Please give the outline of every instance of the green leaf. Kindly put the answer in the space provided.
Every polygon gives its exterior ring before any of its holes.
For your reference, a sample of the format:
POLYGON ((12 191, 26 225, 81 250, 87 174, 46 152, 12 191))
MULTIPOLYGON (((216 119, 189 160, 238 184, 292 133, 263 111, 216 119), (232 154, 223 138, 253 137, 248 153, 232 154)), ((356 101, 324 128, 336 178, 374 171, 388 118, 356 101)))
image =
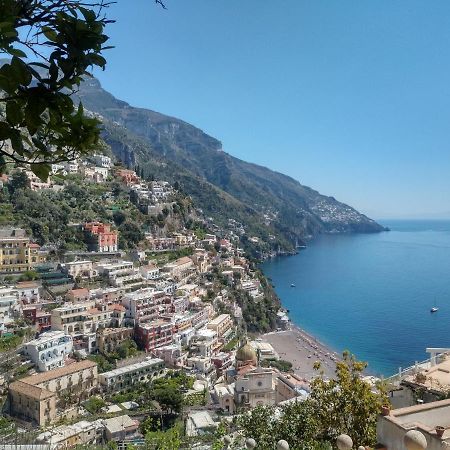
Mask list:
POLYGON ((12 131, 10 126, 8 123, 1 121, 0 122, 0 141, 2 141, 10 138, 11 137, 11 133, 12 131))
POLYGON ((58 37, 58 35, 56 31, 51 28, 47 26, 43 27, 42 26, 42 31, 45 36, 48 40, 52 42, 56 42, 58 37))
POLYGON ((50 172, 51 168, 50 164, 41 163, 39 164, 30 164, 30 167, 33 173, 37 176, 44 182, 48 179, 48 176, 50 172))
POLYGON ((22 60, 15 56, 14 55, 11 61, 11 69, 13 70, 14 74, 21 85, 23 85, 28 86, 31 82, 32 78, 31 74, 28 70, 27 64, 22 61, 22 60))
POLYGON ((8 122, 12 125, 18 125, 23 119, 23 112, 20 106, 17 102, 13 101, 9 101, 6 105, 6 118, 8 122))
POLYGON ((14 56, 26 58, 27 57, 26 53, 21 50, 12 48, 11 47, 8 51, 8 53, 14 56))

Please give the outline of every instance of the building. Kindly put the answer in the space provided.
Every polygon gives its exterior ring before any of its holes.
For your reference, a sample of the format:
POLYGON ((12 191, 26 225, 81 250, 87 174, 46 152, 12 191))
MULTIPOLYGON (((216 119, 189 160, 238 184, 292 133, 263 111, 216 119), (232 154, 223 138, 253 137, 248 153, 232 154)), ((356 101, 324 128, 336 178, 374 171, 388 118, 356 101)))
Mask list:
POLYGON ((93 331, 93 327, 92 320, 88 320, 88 309, 92 308, 93 302, 86 302, 88 303, 68 304, 65 306, 53 309, 52 312, 52 329, 62 331, 66 334, 73 335, 73 336, 82 335, 93 331))
POLYGON ((139 324, 136 328, 136 332, 135 337, 138 344, 142 349, 148 352, 152 351, 157 348, 172 344, 174 335, 174 323, 158 319, 147 323, 139 324))
POLYGON ((145 266, 141 266, 140 271, 143 277, 147 280, 154 280, 159 278, 160 276, 160 271, 158 267, 153 264, 149 264, 145 266))
POLYGON ((212 398, 216 404, 218 404, 219 408, 226 413, 230 414, 234 414, 235 410, 235 404, 234 400, 235 394, 235 387, 234 383, 229 385, 221 383, 219 383, 214 386, 212 393, 212 398))
POLYGON ((228 335, 233 327, 233 322, 229 314, 222 314, 207 323, 207 328, 215 331, 218 337, 224 337, 228 335))
POLYGON ((73 289, 68 291, 65 296, 67 300, 73 303, 77 303, 89 301, 90 299, 90 293, 89 289, 85 288, 81 288, 77 289, 73 289))
POLYGON ((265 360, 276 359, 276 360, 280 359, 278 354, 270 343, 266 342, 264 342, 260 339, 256 339, 250 343, 255 350, 259 358, 260 361, 265 360))
POLYGON ((427 445, 427 450, 441 450, 450 446, 450 399, 403 408, 392 410, 387 416, 379 415, 377 423, 377 439, 378 443, 375 448, 394 449, 398 449, 405 450, 404 439, 406 433, 413 430, 422 434, 426 441, 427 445), (438 436, 442 432, 442 436, 438 436))
POLYGON ((309 395, 310 390, 309 385, 304 379, 295 374, 280 373, 277 375, 276 386, 276 404, 295 398, 299 397, 302 399, 306 399, 309 395))
POLYGON ((135 325, 153 321, 165 313, 170 312, 171 308, 171 299, 165 292, 156 290, 152 288, 145 288, 125 295, 122 299, 122 304, 126 309, 126 317, 131 324, 135 325))
POLYGON ((276 386, 276 378, 273 369, 267 368, 247 366, 237 378, 235 382, 235 404, 243 407, 250 408, 254 408, 258 406, 267 406, 274 405, 276 400, 275 396, 276 386))
POLYGON ((391 402, 395 407, 411 406, 417 403, 417 398, 426 403, 433 402, 443 398, 450 391, 450 359, 446 359, 445 354, 441 356, 442 361, 436 364, 435 363, 436 358, 432 358, 430 366, 427 368, 418 365, 412 373, 405 375, 400 384, 399 388, 391 393, 392 397, 391 402))
POLYGON ((186 422, 186 436, 199 436, 212 433, 216 429, 218 424, 214 421, 208 411, 198 411, 189 413, 186 422))
POLYGON ((185 366, 188 354, 187 352, 183 352, 180 345, 173 344, 154 349, 154 353, 157 357, 162 359, 167 367, 175 369, 185 366))
POLYGON ((118 262, 106 263, 102 263, 97 265, 99 273, 108 277, 109 283, 113 286, 126 288, 135 287, 143 284, 143 278, 138 268, 134 268, 133 262, 129 261, 116 261, 118 262))
POLYGON ((111 168, 112 164, 111 158, 107 156, 100 154, 97 154, 93 155, 92 159, 95 163, 97 166, 102 167, 107 169, 111 168))
POLYGON ((118 440, 122 441, 130 438, 138 431, 139 427, 139 421, 132 419, 127 415, 124 415, 102 420, 105 430, 105 436, 108 441, 113 441, 118 440))
POLYGON ((134 337, 134 328, 129 328, 122 327, 118 328, 102 328, 97 331, 97 346, 98 350, 102 353, 109 353, 114 352, 121 343, 134 337))
POLYGON ((29 305, 24 305, 22 308, 22 313, 24 318, 32 325, 36 327, 36 332, 40 333, 51 330, 51 313, 40 309, 41 305, 31 304, 29 305))
POLYGON ((126 169, 119 169, 116 171, 116 175, 128 186, 132 185, 133 184, 139 184, 140 180, 135 171, 130 170, 126 169))
POLYGON ((88 180, 97 183, 103 183, 107 180, 108 176, 108 172, 109 172, 107 168, 99 167, 96 166, 94 167, 83 166, 82 171, 83 176, 88 180))
POLYGON ((24 355, 30 359, 35 364, 39 371, 43 372, 64 366, 66 357, 73 351, 73 343, 71 335, 66 335, 61 331, 51 331, 43 333, 40 337, 25 344, 23 348, 24 355))
POLYGON ((62 425, 44 432, 37 436, 36 441, 42 443, 48 444, 48 447, 57 449, 68 448, 79 446, 87 446, 99 444, 103 442, 104 427, 101 419, 92 422, 86 421, 82 421, 69 425, 62 425))
POLYGON ((40 262, 36 249, 31 249, 30 244, 30 240, 26 235, 24 229, 9 228, 4 229, 0 229, 0 272, 22 272, 31 270, 35 263, 40 262), (36 260, 32 262, 32 256, 36 260))
POLYGON ((40 286, 37 282, 31 281, 25 281, 23 282, 19 282, 15 285, 19 297, 19 301, 23 304, 32 304, 40 302, 40 291, 39 293, 40 286))
POLYGON ((53 423, 71 412, 73 417, 78 413, 68 408, 80 399, 87 398, 97 386, 97 364, 88 360, 84 360, 56 369, 30 376, 14 382, 9 385, 9 411, 11 415, 36 424, 40 426, 44 426, 53 423))
POLYGON ((91 251, 102 252, 117 252, 118 248, 118 235, 117 231, 111 230, 111 226, 108 224, 104 224, 100 222, 89 222, 84 225, 84 230, 87 236, 88 247, 91 251))
POLYGON ((187 257, 183 257, 165 265, 163 270, 168 273, 170 277, 174 278, 176 280, 180 280, 191 274, 195 267, 193 262, 191 258, 187 257))
POLYGON ((164 360, 157 358, 148 358, 142 361, 99 374, 99 381, 102 388, 106 391, 118 391, 126 389, 138 383, 143 383, 151 381, 151 380, 164 375, 165 371, 164 360))
POLYGON ((18 306, 18 296, 19 296, 18 292, 15 288, 9 287, 0 287, 0 314, 2 314, 9 317, 18 306))
POLYGON ((61 269, 71 277, 75 279, 79 277, 82 278, 92 278, 96 276, 97 272, 93 269, 93 265, 92 261, 86 260, 81 261, 75 261, 66 263, 61 265, 61 269))
POLYGON ((239 369, 240 367, 252 365, 250 366, 256 366, 258 362, 257 354, 255 350, 249 343, 246 343, 240 347, 236 353, 236 358, 235 356, 236 364, 236 368, 239 369))

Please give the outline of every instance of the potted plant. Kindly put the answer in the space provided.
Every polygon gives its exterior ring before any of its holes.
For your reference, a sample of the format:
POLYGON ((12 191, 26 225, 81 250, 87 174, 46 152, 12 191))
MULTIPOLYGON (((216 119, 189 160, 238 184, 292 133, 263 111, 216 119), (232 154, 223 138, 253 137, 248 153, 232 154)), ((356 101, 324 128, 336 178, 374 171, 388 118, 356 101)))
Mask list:
POLYGON ((442 426, 436 426, 435 429, 436 433, 438 437, 442 437, 445 430, 446 429, 442 426))
POLYGON ((390 413, 390 405, 388 404, 383 404, 381 408, 381 414, 384 416, 388 416, 390 413))

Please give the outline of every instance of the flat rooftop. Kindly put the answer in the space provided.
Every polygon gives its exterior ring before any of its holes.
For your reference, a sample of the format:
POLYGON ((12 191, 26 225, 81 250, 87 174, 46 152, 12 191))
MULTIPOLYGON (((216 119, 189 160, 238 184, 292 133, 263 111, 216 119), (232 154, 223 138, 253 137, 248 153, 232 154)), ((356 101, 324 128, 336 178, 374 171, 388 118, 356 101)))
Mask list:
POLYGON ((141 369, 153 366, 159 364, 164 363, 163 359, 156 358, 152 358, 147 360, 119 368, 100 374, 100 376, 104 376, 105 378, 109 378, 140 370, 141 369))

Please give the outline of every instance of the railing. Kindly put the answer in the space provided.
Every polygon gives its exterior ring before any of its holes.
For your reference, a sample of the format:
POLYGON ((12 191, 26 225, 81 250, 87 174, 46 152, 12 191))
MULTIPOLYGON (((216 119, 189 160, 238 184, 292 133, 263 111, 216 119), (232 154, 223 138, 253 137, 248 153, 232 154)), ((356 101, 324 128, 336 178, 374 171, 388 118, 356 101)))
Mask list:
MULTIPOLYGON (((410 430, 403 436, 403 443, 407 450, 425 450, 428 444, 427 440, 423 434, 416 430, 410 430)), ((341 434, 336 440, 336 445, 339 450, 351 450, 353 447, 353 441, 349 435, 341 434)), ((253 449, 257 449, 257 442, 252 437, 245 440, 245 447, 250 450, 253 449)), ((276 447, 277 450, 289 450, 290 447, 288 442, 284 440, 278 440, 276 447)), ((228 435, 223 438, 224 449, 233 448, 233 438, 228 435)), ((357 450, 366 450, 365 446, 359 446, 357 450)), ((441 447, 447 447, 447 445, 441 445, 441 447)), ((443 440, 442 444, 446 444, 443 440)))
POLYGON ((427 359, 421 362, 417 362, 413 365, 405 369, 399 369, 398 373, 389 377, 385 379, 386 382, 391 383, 397 383, 401 381, 405 376, 413 375, 431 367, 433 363, 433 359, 437 363, 442 362, 440 361, 443 357, 448 355, 447 353, 443 353, 427 359))

